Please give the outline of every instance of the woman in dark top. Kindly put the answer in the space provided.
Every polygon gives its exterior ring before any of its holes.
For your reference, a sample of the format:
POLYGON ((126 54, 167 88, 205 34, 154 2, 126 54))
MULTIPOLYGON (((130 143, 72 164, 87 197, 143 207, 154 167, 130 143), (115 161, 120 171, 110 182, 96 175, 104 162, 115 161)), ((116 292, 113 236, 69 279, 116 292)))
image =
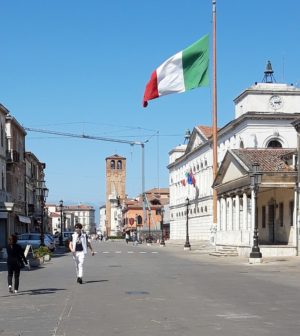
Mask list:
POLYGON ((8 282, 9 292, 13 294, 12 284, 12 280, 14 275, 14 292, 17 293, 19 288, 19 281, 21 265, 24 263, 27 264, 27 261, 25 257, 24 252, 22 248, 18 243, 17 245, 17 236, 15 235, 11 235, 8 240, 7 253, 7 258, 8 282))

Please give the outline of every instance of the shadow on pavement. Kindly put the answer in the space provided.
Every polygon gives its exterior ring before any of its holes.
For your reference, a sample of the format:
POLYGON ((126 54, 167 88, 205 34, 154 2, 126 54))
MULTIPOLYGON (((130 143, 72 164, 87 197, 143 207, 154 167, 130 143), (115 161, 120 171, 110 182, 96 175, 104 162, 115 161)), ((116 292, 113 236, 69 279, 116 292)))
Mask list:
POLYGON ((67 289, 51 288, 42 288, 40 289, 36 289, 24 291, 20 291, 16 294, 10 294, 2 296, 3 297, 9 297, 13 295, 18 295, 16 296, 25 295, 36 295, 51 294, 55 293, 59 291, 63 291, 67 289))
POLYGON ((102 282, 106 282, 109 280, 91 280, 89 281, 85 281, 83 282, 87 284, 90 283, 97 283, 102 282))

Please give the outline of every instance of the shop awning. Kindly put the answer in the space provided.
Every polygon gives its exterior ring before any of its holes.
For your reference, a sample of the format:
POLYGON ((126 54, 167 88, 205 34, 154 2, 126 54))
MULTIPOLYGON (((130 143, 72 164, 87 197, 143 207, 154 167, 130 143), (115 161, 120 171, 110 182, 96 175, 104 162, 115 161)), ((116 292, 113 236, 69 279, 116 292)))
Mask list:
POLYGON ((19 215, 18 216, 20 222, 30 224, 31 222, 31 221, 30 217, 19 215))

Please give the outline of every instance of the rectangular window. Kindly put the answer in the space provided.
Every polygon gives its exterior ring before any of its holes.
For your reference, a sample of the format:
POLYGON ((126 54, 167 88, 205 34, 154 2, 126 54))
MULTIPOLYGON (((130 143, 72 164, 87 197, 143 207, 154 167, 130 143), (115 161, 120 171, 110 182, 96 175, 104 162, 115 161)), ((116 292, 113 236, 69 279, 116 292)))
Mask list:
POLYGON ((294 201, 290 201, 289 204, 289 218, 290 226, 293 226, 294 212, 294 201))
POLYGON ((284 212, 284 208, 283 203, 279 203, 279 223, 282 228, 283 226, 284 212))
POLYGON ((266 207, 264 206, 262 206, 262 228, 266 228, 266 207))

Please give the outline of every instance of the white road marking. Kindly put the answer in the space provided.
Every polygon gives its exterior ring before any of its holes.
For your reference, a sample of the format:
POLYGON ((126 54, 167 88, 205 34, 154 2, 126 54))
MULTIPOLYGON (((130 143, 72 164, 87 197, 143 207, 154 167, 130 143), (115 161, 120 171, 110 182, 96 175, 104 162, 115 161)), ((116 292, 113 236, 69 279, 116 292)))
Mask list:
POLYGON ((247 313, 243 314, 233 313, 227 313, 229 314, 216 315, 217 317, 221 317, 227 319, 251 319, 255 318, 256 319, 260 319, 261 317, 257 315, 251 315, 247 313))

